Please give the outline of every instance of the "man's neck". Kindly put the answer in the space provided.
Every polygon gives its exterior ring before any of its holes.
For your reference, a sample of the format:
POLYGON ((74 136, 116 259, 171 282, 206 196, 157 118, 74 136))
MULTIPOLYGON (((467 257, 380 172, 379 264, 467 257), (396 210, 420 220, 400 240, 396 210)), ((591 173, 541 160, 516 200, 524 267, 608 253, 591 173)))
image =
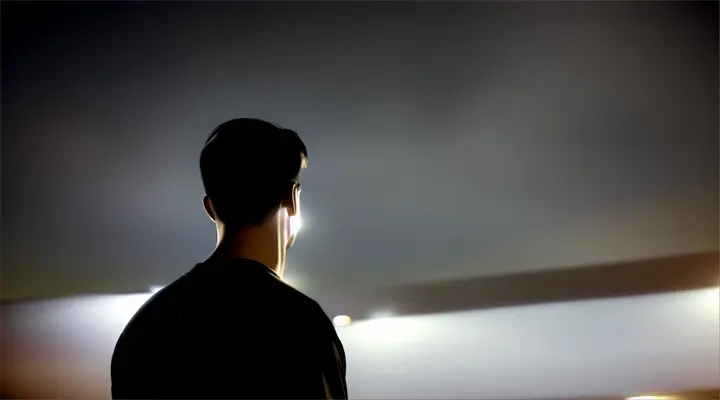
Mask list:
POLYGON ((285 251, 282 247, 277 233, 270 229, 262 227, 257 227, 245 228, 237 231, 229 232, 222 232, 222 229, 218 229, 219 240, 216 249, 208 260, 226 260, 242 258, 252 260, 260 263, 266 266, 277 274, 282 277, 284 271, 285 251))

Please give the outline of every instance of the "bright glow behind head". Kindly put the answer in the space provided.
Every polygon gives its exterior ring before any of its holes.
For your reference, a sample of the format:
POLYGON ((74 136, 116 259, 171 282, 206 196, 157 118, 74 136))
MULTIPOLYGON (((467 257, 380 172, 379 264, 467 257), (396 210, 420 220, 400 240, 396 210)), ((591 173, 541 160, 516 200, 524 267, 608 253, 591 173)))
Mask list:
POLYGON ((302 226, 302 220, 300 216, 301 215, 290 216, 290 226, 291 234, 293 235, 297 235, 302 226))

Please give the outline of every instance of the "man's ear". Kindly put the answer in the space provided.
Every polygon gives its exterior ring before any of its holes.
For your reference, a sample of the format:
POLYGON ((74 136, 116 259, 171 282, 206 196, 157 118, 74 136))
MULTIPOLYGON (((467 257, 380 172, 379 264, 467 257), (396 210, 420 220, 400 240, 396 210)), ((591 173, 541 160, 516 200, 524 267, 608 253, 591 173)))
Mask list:
POLYGON ((291 190, 290 197, 286 202, 285 206, 287 207, 288 216, 293 217, 298 215, 300 210, 300 184, 294 183, 291 190))
POLYGON ((209 218, 214 222, 216 222, 216 220, 214 208, 212 202, 207 195, 203 199, 203 205, 206 212, 209 218))

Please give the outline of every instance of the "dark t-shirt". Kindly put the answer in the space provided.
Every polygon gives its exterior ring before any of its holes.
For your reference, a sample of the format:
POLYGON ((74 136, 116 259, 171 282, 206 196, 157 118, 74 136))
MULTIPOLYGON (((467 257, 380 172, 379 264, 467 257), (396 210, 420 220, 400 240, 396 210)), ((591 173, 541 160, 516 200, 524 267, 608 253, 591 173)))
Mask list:
POLYGON ((112 395, 113 399, 220 399, 347 399, 345 356, 343 347, 331 322, 318 303, 288 285, 266 266, 250 260, 237 259, 231 261, 199 264, 189 272, 158 293, 142 306, 126 327, 116 345, 111 365, 112 395))

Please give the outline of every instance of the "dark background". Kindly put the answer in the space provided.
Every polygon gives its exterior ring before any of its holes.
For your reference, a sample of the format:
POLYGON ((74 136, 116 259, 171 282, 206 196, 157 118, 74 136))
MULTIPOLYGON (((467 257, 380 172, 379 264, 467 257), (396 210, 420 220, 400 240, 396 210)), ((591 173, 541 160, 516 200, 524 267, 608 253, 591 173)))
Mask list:
POLYGON ((201 208, 202 190, 198 170, 198 154, 209 130, 224 120, 244 116, 266 118, 298 131, 309 146, 309 167, 303 174, 304 229, 290 256, 288 278, 307 290, 332 290, 508 274, 718 250, 718 2, 280 3, 2 2, 2 297, 6 299, 146 291, 149 286, 166 284, 212 252, 215 231, 201 208))

